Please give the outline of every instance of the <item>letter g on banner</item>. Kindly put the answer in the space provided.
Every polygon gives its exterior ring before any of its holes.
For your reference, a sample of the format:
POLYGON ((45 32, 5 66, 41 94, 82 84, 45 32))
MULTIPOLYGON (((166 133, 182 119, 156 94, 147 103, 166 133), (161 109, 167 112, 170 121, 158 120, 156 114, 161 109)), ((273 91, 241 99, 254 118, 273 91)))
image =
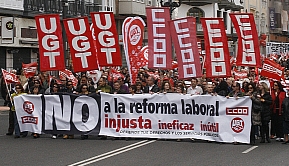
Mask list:
POLYGON ((84 132, 87 132, 92 130, 97 126, 99 119, 99 108, 98 104, 95 99, 85 96, 80 96, 76 98, 74 102, 72 120, 77 130, 84 132), (88 119, 83 120, 85 116, 88 119))

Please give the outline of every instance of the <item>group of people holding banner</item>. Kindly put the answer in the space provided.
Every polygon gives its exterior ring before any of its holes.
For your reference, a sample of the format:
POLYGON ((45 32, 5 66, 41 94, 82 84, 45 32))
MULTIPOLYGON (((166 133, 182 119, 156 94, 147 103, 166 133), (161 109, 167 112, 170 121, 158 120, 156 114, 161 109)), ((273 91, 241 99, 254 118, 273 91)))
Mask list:
MULTIPOLYGON (((282 85, 280 81, 270 81, 267 79, 256 81, 255 78, 259 76, 252 67, 247 74, 250 79, 236 80, 231 77, 225 79, 221 78, 209 79, 205 75, 201 78, 193 78, 187 81, 178 79, 177 70, 150 70, 142 68, 138 73, 136 80, 136 84, 130 85, 129 76, 126 68, 120 70, 109 68, 101 71, 96 83, 89 73, 74 73, 70 76, 66 75, 60 75, 56 77, 47 72, 41 72, 27 78, 13 73, 2 70, 3 75, 2 79, 4 83, 1 88, 10 91, 4 99, 10 102, 9 127, 7 135, 12 135, 15 129, 15 138, 19 138, 21 133, 23 137, 27 136, 27 132, 20 133, 13 104, 13 97, 22 94, 46 94, 69 93, 73 93, 81 95, 86 95, 92 93, 104 92, 114 94, 123 94, 162 93, 174 93, 196 95, 220 95, 226 97, 233 97, 237 99, 244 96, 250 96, 253 102, 252 107, 252 111, 251 144, 255 144, 255 137, 261 137, 261 143, 267 142, 270 143, 272 138, 276 138, 276 141, 285 141, 282 143, 288 143, 289 123, 289 103, 282 85), (77 80, 76 86, 74 86, 73 80, 77 80), (271 122, 271 131, 269 131, 269 122, 271 122), (18 78, 22 78, 21 82, 18 78), (76 77, 74 79, 72 75, 76 77)), ((74 138, 74 135, 63 135, 63 139, 74 138)), ((41 135, 33 133, 35 139, 41 135)), ((87 139, 88 135, 83 135, 81 139, 87 139)), ((51 138, 57 138, 56 133, 51 138)), ((104 135, 102 138, 106 138, 104 135)))

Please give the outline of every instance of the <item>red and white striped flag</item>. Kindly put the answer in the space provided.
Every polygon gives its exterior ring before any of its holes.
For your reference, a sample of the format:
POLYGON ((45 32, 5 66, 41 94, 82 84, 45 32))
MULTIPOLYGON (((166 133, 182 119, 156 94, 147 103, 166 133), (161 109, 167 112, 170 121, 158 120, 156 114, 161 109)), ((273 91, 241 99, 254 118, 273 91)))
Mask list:
POLYGON ((5 81, 7 84, 14 83, 20 83, 20 82, 16 74, 11 73, 3 69, 2 70, 3 77, 5 81))
POLYGON ((64 71, 59 71, 59 75, 60 79, 64 78, 68 78, 67 79, 72 81, 74 87, 76 87, 78 82, 77 78, 76 78, 70 70, 65 69, 64 71))

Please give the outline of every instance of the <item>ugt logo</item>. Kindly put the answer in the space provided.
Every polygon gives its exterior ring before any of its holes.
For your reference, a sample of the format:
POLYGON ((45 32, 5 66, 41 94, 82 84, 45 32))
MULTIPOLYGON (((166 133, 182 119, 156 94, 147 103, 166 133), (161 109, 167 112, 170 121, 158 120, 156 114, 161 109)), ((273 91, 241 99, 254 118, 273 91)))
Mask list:
POLYGON ((242 118, 236 117, 231 121, 231 126, 232 130, 236 133, 239 133, 243 131, 244 127, 244 120, 242 118))
POLYGON ((32 114, 32 113, 34 110, 34 104, 33 103, 29 101, 25 101, 23 104, 23 107, 24 111, 28 113, 28 114, 32 114))

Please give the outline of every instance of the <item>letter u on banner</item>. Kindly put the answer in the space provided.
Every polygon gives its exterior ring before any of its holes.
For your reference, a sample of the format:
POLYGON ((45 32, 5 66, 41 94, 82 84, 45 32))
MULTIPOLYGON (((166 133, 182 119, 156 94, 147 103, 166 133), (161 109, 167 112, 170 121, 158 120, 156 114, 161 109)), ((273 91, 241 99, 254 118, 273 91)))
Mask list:
POLYGON ((261 67, 261 61, 259 45, 259 39, 253 14, 251 13, 232 13, 228 14, 230 15, 232 22, 236 30, 238 37, 238 51, 237 55, 236 64, 238 66, 244 66, 261 67))
POLYGON ((65 29, 66 29, 67 39, 70 46, 71 57, 73 62, 74 73, 75 72, 80 72, 98 69, 97 61, 96 57, 96 53, 94 49, 94 42, 92 37, 88 20, 88 17, 80 17, 78 18, 66 19, 63 21, 65 29))
POLYGON ((211 78, 216 77, 226 77, 231 76, 230 58, 229 55, 228 43, 227 39, 224 25, 225 25, 222 19, 223 18, 201 18, 201 22, 203 27, 204 33, 205 44, 206 54, 206 76, 211 78))
POLYGON ((35 16, 36 25, 37 29, 39 45, 39 51, 40 67, 40 71, 65 70, 64 54, 62 33, 60 21, 60 18, 58 14, 49 14, 47 15, 41 15, 35 16))
POLYGON ((95 32, 97 53, 99 64, 101 66, 121 66, 122 64, 122 60, 119 43, 117 29, 116 31, 116 26, 113 12, 92 12, 91 15, 92 20, 95 32))
POLYGON ((185 17, 187 18, 183 18, 170 21, 170 30, 172 37, 172 39, 174 44, 177 57, 178 63, 179 78, 182 79, 187 78, 198 77, 202 76, 202 74, 199 55, 198 50, 196 34, 196 22, 194 17, 185 17))
POLYGON ((149 48, 148 57, 148 67, 150 68, 154 68, 171 69, 172 55, 172 46, 171 42, 170 31, 167 30, 169 26, 170 14, 170 9, 167 7, 160 7, 156 8, 150 7, 146 7, 147 18, 148 40, 148 50, 149 48))

